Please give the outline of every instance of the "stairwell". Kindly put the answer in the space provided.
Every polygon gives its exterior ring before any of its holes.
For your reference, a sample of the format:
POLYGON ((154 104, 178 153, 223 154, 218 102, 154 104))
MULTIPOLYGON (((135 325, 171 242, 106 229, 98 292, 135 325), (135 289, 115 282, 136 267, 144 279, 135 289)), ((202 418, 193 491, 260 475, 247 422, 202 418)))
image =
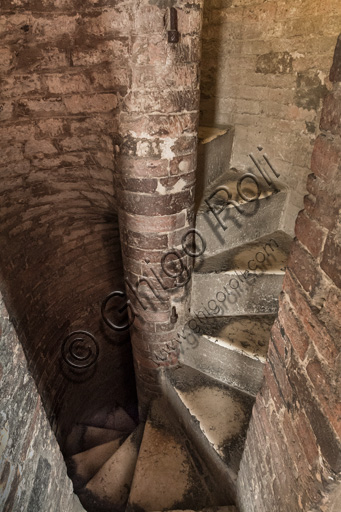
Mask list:
POLYGON ((90 512, 154 512, 164 510, 193 510, 228 512, 235 511, 238 472, 255 397, 261 386, 270 333, 275 317, 293 230, 294 211, 290 204, 290 193, 278 181, 270 187, 262 175, 244 175, 236 169, 229 169, 233 132, 229 127, 199 128, 198 163, 205 187, 196 214, 196 239, 191 249, 195 255, 190 310, 185 327, 178 333, 179 363, 162 368, 160 397, 150 401, 147 416, 139 422, 120 407, 103 409, 83 423, 75 425, 69 434, 64 449, 70 477, 85 509, 90 512), (238 180, 244 183, 241 198, 238 192, 238 180))
MULTIPOLYGON (((14 2, 6 0, 5 66, 18 80, 17 69, 27 70, 18 78, 24 82, 37 69, 37 80, 8 100, 9 83, 3 110, 5 150, 19 140, 5 165, 3 239, 10 249, 2 251, 2 277, 6 297, 38 389, 26 390, 27 368, 16 384, 15 360, 5 365, 5 427, 1 432, 1 451, 7 458, 0 477, 5 512, 24 509, 79 512, 82 506, 90 512, 157 512, 162 511, 243 512, 323 510, 332 502, 332 512, 339 510, 340 448, 338 405, 338 304, 340 283, 337 258, 339 246, 337 163, 339 156, 341 56, 339 39, 329 85, 336 89, 328 95, 321 120, 322 134, 317 138, 304 212, 300 214, 287 272, 288 256, 292 241, 308 151, 300 163, 299 192, 295 191, 296 167, 287 166, 285 177, 260 146, 250 147, 245 166, 238 166, 243 150, 231 164, 231 148, 236 143, 234 126, 210 123, 199 128, 199 145, 196 152, 202 1, 176 2, 178 21, 164 0, 142 0, 138 3, 85 2, 56 5, 49 2, 36 3, 32 13, 23 5, 18 21, 12 23, 14 2), (122 286, 125 278, 139 408, 135 408, 128 330, 113 336, 99 306, 112 286, 122 286), (88 375, 62 367, 64 343, 87 327, 100 340, 98 353, 88 375), (70 494, 70 481, 64 474, 53 430, 57 435, 78 500, 70 494), (161 265, 164 253, 173 254, 180 269, 161 265), (52 438, 53 454, 44 458, 52 438), (54 457, 63 480, 55 476, 54 457), (15 392, 15 408, 11 408, 12 388, 15 392)), ((323 76, 311 81, 312 62, 304 63, 310 73, 297 75, 291 66, 301 65, 301 55, 295 47, 286 67, 286 52, 274 52, 260 29, 262 50, 253 49, 257 61, 254 73, 266 92, 282 80, 290 91, 285 127, 289 133, 295 116, 295 145, 302 125, 311 142, 319 107, 305 99, 304 83, 321 99, 323 76)), ((234 10, 242 17, 229 44, 239 44, 238 33, 249 22, 252 45, 255 25, 269 16, 261 11, 256 24, 246 5, 234 10)), ((214 1, 206 24, 231 14, 214 1)), ((256 117, 244 112, 243 96, 231 116, 241 110, 251 128, 256 117)), ((239 126, 238 149, 244 142, 243 124, 239 126)), ((7 311, 2 349, 7 344, 7 311)), ((210 98, 205 119, 214 114, 210 98)), ((291 148, 289 143, 281 163, 287 162, 291 148)), ((332 14, 323 19, 323 31, 332 14)), ((248 53, 246 38, 241 48, 248 53)), ((82 361, 84 351, 74 354, 82 361)), ((313 43, 309 32, 304 41, 313 43)))

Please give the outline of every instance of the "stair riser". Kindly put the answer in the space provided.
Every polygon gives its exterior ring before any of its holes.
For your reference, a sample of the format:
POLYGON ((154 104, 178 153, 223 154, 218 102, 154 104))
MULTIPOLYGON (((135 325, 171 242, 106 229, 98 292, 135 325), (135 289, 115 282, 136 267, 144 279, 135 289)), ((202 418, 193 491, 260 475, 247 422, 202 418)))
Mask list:
POLYGON ((278 297, 282 288, 283 274, 272 275, 270 274, 263 274, 256 277, 249 275, 248 279, 243 281, 242 273, 229 272, 217 274, 200 274, 194 273, 193 277, 191 311, 191 316, 205 318, 240 315, 264 314, 275 314, 278 309, 278 297))
POLYGON ((162 381, 165 396, 174 412, 174 416, 178 418, 179 423, 186 434, 193 444, 196 450, 200 455, 214 480, 219 484, 219 488, 221 495, 222 502, 228 503, 232 503, 236 501, 236 474, 227 467, 219 456, 214 450, 206 438, 202 433, 199 426, 193 422, 191 416, 185 406, 180 400, 174 388, 165 376, 162 381))
POLYGON ((208 340, 205 336, 201 336, 191 332, 188 337, 189 341, 185 340, 181 345, 180 358, 180 362, 200 371, 224 383, 237 388, 247 393, 255 396, 261 387, 263 376, 264 363, 258 359, 254 359, 237 351, 227 348, 208 340))
POLYGON ((197 204, 204 196, 204 192, 207 187, 226 171, 229 169, 233 142, 233 137, 234 133, 232 128, 225 128, 228 132, 204 144, 200 141, 198 145, 197 166, 197 176, 198 176, 196 188, 197 204))
POLYGON ((219 216, 220 221, 226 226, 226 230, 223 229, 214 215, 211 211, 199 214, 196 221, 196 229, 200 232, 206 243, 205 259, 216 257, 227 251, 232 249, 240 245, 244 245, 266 236, 270 238, 275 238, 274 234, 277 232, 285 232, 292 237, 293 233, 293 226, 288 226, 284 227, 289 200, 287 192, 283 191, 263 199, 244 204, 242 207, 244 214, 240 213, 235 207, 227 207, 219 216))

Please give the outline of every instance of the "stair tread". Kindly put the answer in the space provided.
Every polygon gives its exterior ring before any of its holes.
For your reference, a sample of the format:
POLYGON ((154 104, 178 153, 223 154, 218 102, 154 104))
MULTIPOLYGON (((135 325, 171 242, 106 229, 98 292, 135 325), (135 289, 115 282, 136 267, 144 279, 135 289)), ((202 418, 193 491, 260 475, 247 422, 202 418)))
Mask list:
POLYGON ((201 509, 206 506, 214 505, 214 498, 206 487, 194 464, 183 436, 178 433, 167 419, 168 409, 167 404, 163 401, 159 400, 153 403, 146 425, 133 479, 127 510, 142 510, 147 511, 171 509, 201 509))
POLYGON ((101 512, 110 511, 114 509, 118 511, 124 511, 129 494, 143 431, 143 424, 140 424, 118 449, 103 465, 90 481, 87 484, 79 496, 83 505, 88 511, 101 512))
POLYGON ((194 273, 192 280, 192 291, 190 311, 192 316, 199 314, 204 314, 209 317, 259 315, 268 314, 276 314, 278 307, 278 297, 282 289, 283 275, 263 273, 263 274, 248 273, 246 277, 242 272, 232 271, 215 274, 202 274, 194 273))
POLYGON ((223 246, 221 253, 214 256, 209 256, 198 259, 195 263, 195 273, 205 273, 230 272, 236 270, 243 272, 247 271, 258 274, 263 273, 284 275, 292 241, 292 237, 282 232, 274 233, 273 237, 267 236, 258 238, 257 240, 242 244, 229 250, 223 250, 223 246))
MULTIPOLYGON (((232 194, 233 200, 239 204, 238 209, 235 204, 227 203, 227 195, 222 191, 211 196, 217 189, 216 182, 209 191, 205 191, 204 200, 199 209, 196 219, 196 228, 207 243, 204 256, 205 260, 224 254, 233 249, 265 238, 277 238, 281 240, 282 236, 294 237, 294 227, 293 214, 297 210, 290 202, 290 191, 284 189, 277 192, 269 191, 263 193, 258 200, 248 201, 242 201, 232 194), (214 210, 215 214, 210 210, 209 205, 214 210), (205 200, 209 202, 208 206, 205 200)), ((228 189, 233 192, 235 185, 228 185, 228 189)), ((237 176, 231 183, 236 183, 237 176)))
POLYGON ((219 137, 226 134, 232 128, 229 126, 221 126, 223 125, 217 126, 207 126, 199 125, 198 130, 198 142, 201 144, 206 144, 219 137))
MULTIPOLYGON (((206 337, 211 342, 224 348, 228 349, 237 350, 249 357, 260 359, 265 361, 267 354, 269 340, 271 328, 275 319, 275 315, 246 315, 248 316, 216 317, 201 318, 197 319, 193 318, 197 327, 200 331, 199 335, 206 337)), ((193 332, 190 328, 191 320, 187 324, 187 331, 193 332)))
POLYGON ((82 422, 90 426, 109 429, 125 431, 126 432, 131 432, 135 429, 136 425, 134 421, 122 407, 118 406, 109 406, 103 408, 94 414, 87 418, 86 416, 82 422))
POLYGON ((126 436, 121 436, 115 440, 102 444, 80 453, 76 454, 67 461, 68 473, 73 482, 76 491, 84 487, 89 480, 96 474, 101 467, 117 450, 123 442, 126 436))
MULTIPOLYGON (((241 205, 252 202, 241 197, 238 192, 237 187, 238 180, 246 174, 244 170, 240 170, 235 168, 230 168, 224 172, 213 182, 209 186, 205 192, 205 196, 198 210, 198 215, 209 211, 209 207, 205 200, 206 198, 211 205, 219 206, 227 202, 227 194, 223 191, 217 191, 218 188, 223 186, 228 188, 231 195, 229 199, 231 199, 241 205), (215 190, 218 193, 214 194, 215 190)), ((247 199, 252 199, 257 197, 259 192, 258 200, 266 199, 281 190, 285 190, 285 187, 281 184, 269 186, 264 180, 255 175, 258 185, 250 178, 243 180, 242 192, 246 195, 247 199)), ((233 204, 228 204, 225 208, 234 208, 233 204)))
POLYGON ((127 435, 131 432, 124 432, 117 430, 90 426, 83 424, 76 424, 72 429, 69 435, 68 435, 64 452, 66 456, 72 456, 90 449, 101 444, 108 443, 109 441, 113 441, 125 434, 127 435))
POLYGON ((224 384, 188 366, 182 365, 176 368, 168 370, 167 375, 179 399, 185 406, 192 419, 193 425, 199 428, 215 451, 236 475, 237 474, 242 453, 248 425, 251 415, 254 398, 238 390, 224 384))

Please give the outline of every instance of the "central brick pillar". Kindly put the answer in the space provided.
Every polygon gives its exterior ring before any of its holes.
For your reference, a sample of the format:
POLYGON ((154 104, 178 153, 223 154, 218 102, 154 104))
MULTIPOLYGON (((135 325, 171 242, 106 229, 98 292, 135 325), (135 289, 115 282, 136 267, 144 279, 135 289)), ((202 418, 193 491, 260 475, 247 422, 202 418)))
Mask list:
POLYGON ((116 187, 119 207, 119 217, 127 296, 130 302, 131 334, 138 391, 142 416, 152 398, 160 393, 160 371, 162 367, 177 364, 179 350, 177 334, 183 324, 188 306, 190 289, 191 261, 189 244, 191 236, 188 232, 193 226, 193 216, 199 93, 199 80, 200 38, 202 11, 202 1, 179 3, 169 2, 177 11, 165 7, 166 1, 141 1, 134 15, 134 32, 131 36, 131 89, 125 98, 120 119, 120 131, 122 140, 117 161, 116 187), (168 30, 178 31, 175 37, 179 42, 169 42, 168 30))

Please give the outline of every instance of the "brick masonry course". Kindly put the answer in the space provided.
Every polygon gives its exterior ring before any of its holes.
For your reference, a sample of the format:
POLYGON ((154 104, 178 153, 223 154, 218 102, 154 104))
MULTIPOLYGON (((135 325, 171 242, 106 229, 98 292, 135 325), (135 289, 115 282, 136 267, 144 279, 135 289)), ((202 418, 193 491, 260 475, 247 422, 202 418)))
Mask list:
POLYGON ((266 511, 337 510, 340 484, 338 477, 341 467, 340 348, 339 326, 340 308, 340 262, 339 211, 341 203, 341 192, 339 184, 339 160, 337 156, 340 132, 336 130, 336 116, 330 114, 330 106, 340 85, 336 79, 341 54, 337 45, 333 64, 334 88, 325 99, 321 125, 322 131, 315 143, 312 161, 312 169, 316 174, 311 174, 308 180, 309 200, 296 221, 296 238, 292 247, 280 300, 278 318, 272 330, 264 381, 254 409, 238 480, 240 508, 249 512, 266 511))

